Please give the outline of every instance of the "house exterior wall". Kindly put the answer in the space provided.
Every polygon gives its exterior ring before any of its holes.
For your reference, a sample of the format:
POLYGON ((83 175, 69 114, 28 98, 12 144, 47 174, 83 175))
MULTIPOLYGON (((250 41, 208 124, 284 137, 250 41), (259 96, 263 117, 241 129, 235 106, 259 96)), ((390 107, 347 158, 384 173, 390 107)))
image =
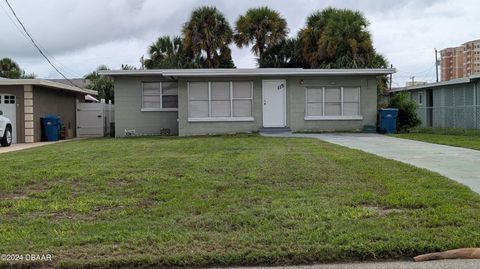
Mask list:
POLYGON ((257 132, 263 125, 262 110, 263 106, 262 85, 262 80, 286 80, 286 125, 296 132, 307 131, 361 131, 364 126, 375 126, 377 118, 377 94, 376 90, 377 82, 375 76, 365 76, 299 77, 281 77, 269 76, 259 77, 189 78, 178 78, 178 111, 142 111, 142 82, 158 82, 166 79, 159 76, 128 76, 128 77, 115 77, 115 132, 117 137, 125 137, 125 130, 135 129, 136 135, 159 135, 164 128, 171 129, 173 134, 177 134, 181 136, 215 134, 223 134, 245 132, 257 132), (188 82, 200 82, 202 81, 220 82, 225 81, 253 81, 253 90, 252 121, 194 122, 188 122, 188 82), (351 86, 360 87, 360 109, 363 119, 357 120, 305 120, 306 87, 321 87, 323 86, 351 86))
POLYGON ((377 82, 375 77, 366 77, 335 77, 307 78, 296 77, 287 80, 287 96, 291 97, 287 99, 287 111, 290 115, 286 118, 289 125, 293 132, 310 131, 361 131, 364 126, 375 126, 377 118, 377 82), (305 120, 306 87, 321 87, 323 86, 349 86, 360 87, 360 110, 363 120, 305 120), (303 79, 303 85, 300 83, 303 79), (290 109, 288 106, 290 103, 290 109))
POLYGON ((142 82, 154 82, 166 80, 160 77, 143 77, 121 77, 115 78, 115 84, 114 88, 115 96, 115 133, 117 137, 121 137, 125 136, 125 130, 135 129, 135 132, 140 135, 157 135, 161 133, 161 129, 167 128, 170 129, 172 134, 178 134, 178 125, 177 121, 178 115, 178 111, 142 111, 142 82))
POLYGON ((24 143, 25 134, 24 133, 24 86, 22 85, 10 85, 8 86, 4 85, 0 85, 0 94, 8 94, 15 95, 16 101, 16 125, 17 143, 24 143))
POLYGON ((262 80, 286 80, 286 125, 291 128, 293 132, 310 131, 361 131, 365 125, 375 126, 377 115, 377 94, 376 89, 377 83, 375 77, 345 77, 323 77, 319 78, 305 77, 255 77, 214 79, 210 78, 201 79, 195 78, 182 78, 179 82, 179 111, 178 115, 179 129, 179 136, 227 133, 248 132, 255 132, 263 126, 262 109, 262 80), (188 94, 187 81, 237 81, 239 80, 253 81, 253 114, 254 120, 246 122, 188 122, 188 94), (306 88, 310 87, 333 86, 357 86, 361 88, 360 95, 360 110, 364 120, 305 120, 305 108, 306 100, 305 98, 306 88))
POLYGON ((76 136, 76 99, 81 97, 84 95, 77 95, 66 91, 46 88, 39 86, 33 86, 33 108, 34 130, 34 142, 41 141, 41 123, 40 118, 52 114, 59 116, 65 125, 65 127, 67 138, 72 138, 76 136))

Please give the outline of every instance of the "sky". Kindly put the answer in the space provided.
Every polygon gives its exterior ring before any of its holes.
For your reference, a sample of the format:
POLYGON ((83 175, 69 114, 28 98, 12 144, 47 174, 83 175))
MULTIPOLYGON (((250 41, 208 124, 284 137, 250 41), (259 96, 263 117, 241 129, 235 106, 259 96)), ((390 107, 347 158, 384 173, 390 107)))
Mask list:
MULTIPOLYGON (((239 0, 235 1, 223 0, 100 0, 8 0, 28 30, 46 52, 56 66, 69 78, 81 77, 103 64, 113 69, 119 69, 123 63, 139 67, 141 55, 147 56, 147 47, 161 35, 180 35, 182 26, 194 8, 204 5, 216 6, 226 17, 232 26, 237 18, 249 8, 263 6, 267 6, 278 11, 286 18, 289 29, 289 35, 294 36, 305 24, 306 18, 313 12, 329 7, 354 9, 362 12, 370 23, 368 28, 372 35, 374 46, 378 52, 384 55, 397 70, 393 78, 393 87, 402 86, 415 75, 415 81, 424 81, 433 82, 435 78, 435 57, 434 48, 440 49, 459 45, 468 41, 480 38, 479 22, 480 4, 479 0, 266 0, 239 0)), ((28 73, 34 73, 41 78, 60 78, 59 74, 46 62, 22 33, 19 25, 14 23, 13 15, 9 11, 4 0, 0 0, 0 58, 7 57, 13 58, 28 73)), ((256 68, 256 62, 248 47, 240 49, 231 44, 232 54, 237 68, 256 68)))

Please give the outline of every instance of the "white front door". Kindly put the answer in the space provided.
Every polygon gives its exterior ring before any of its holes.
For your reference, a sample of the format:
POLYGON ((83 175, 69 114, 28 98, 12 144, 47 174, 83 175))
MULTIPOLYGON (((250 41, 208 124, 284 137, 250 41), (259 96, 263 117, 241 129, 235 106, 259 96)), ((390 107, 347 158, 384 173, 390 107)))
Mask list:
POLYGON ((7 118, 11 121, 12 125, 12 143, 17 143, 17 137, 16 130, 17 132, 16 117, 16 103, 17 101, 15 96, 14 95, 4 94, 0 94, 0 109, 3 113, 3 116, 7 118))
POLYGON ((286 80, 263 80, 262 83, 263 110, 263 127, 286 127, 286 80))

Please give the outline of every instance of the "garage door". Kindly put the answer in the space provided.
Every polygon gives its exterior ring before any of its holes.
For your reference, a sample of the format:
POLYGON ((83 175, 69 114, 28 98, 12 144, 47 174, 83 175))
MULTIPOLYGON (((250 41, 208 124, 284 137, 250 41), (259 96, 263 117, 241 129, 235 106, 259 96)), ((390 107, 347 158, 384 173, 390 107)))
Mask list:
POLYGON ((0 94, 0 109, 3 113, 3 116, 7 118, 11 121, 13 126, 12 131, 13 139, 12 143, 16 143, 17 142, 16 131, 16 99, 14 95, 12 95, 0 94))

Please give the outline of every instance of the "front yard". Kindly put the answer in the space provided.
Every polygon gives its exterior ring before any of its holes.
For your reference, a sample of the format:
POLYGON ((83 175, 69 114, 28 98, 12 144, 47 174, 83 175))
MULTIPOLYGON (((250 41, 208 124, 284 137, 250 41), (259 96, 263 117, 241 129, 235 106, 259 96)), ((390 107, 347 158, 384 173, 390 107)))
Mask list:
MULTIPOLYGON (((254 135, 182 138, 96 139, 62 143, 35 149, 0 155, 0 254, 53 254, 52 263, 38 262, 44 266, 71 267, 156 266, 214 266, 265 264, 301 264, 319 262, 354 260, 403 259, 422 253, 460 247, 480 247, 480 197, 465 187, 431 172, 357 151, 310 139, 288 138, 267 138, 254 135)), ((23 262, 2 262, 6 266, 23 262)))
POLYGON ((401 138, 416 140, 430 143, 441 144, 459 147, 468 148, 476 150, 480 150, 480 135, 478 134, 467 135, 457 134, 446 134, 424 133, 404 133, 402 134, 397 134, 394 136, 401 138))

